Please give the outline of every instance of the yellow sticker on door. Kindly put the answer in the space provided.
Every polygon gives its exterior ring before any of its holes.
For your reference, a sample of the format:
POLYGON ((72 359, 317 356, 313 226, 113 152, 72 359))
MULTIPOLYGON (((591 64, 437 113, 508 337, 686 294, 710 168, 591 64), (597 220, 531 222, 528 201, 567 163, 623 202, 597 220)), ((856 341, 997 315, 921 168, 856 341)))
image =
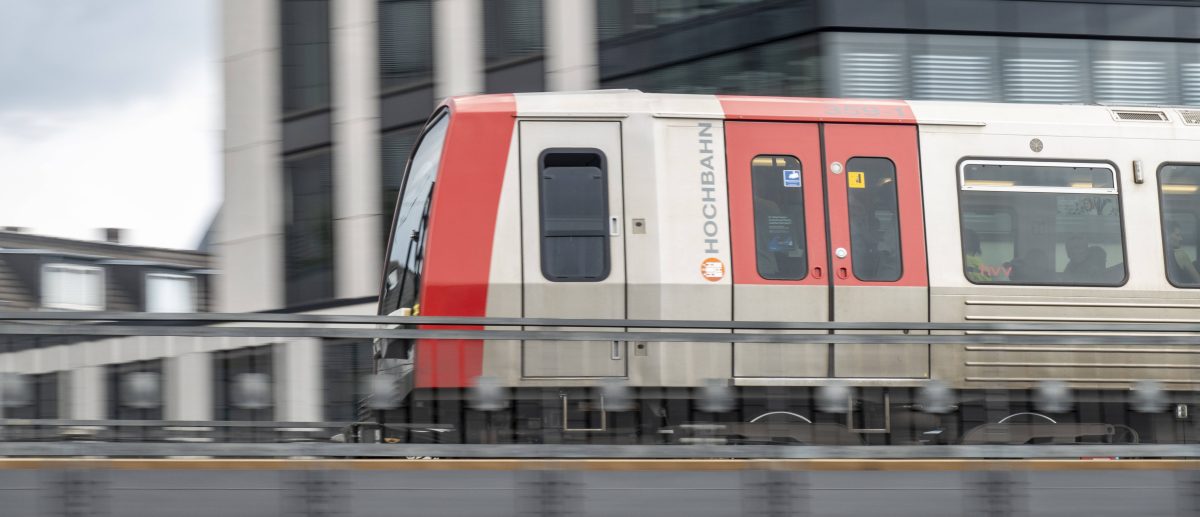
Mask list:
POLYGON ((860 189, 865 188, 865 172, 848 172, 848 184, 849 188, 858 188, 860 189))

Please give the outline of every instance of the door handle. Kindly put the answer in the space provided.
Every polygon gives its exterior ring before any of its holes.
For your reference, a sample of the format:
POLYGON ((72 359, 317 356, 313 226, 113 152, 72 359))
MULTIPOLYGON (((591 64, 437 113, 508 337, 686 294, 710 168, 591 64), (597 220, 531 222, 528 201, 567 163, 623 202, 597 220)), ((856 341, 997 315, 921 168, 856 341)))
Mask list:
POLYGON ((813 270, 812 275, 814 279, 821 279, 823 276, 823 272, 822 267, 818 266, 813 268, 813 270))
POLYGON ((610 236, 620 236, 620 221, 618 217, 614 216, 610 218, 610 236))
POLYGON ((848 273, 847 268, 843 267, 838 267, 836 276, 840 279, 847 279, 848 275, 848 273))
POLYGON ((612 341, 612 345, 610 359, 613 360, 622 360, 621 341, 612 341))

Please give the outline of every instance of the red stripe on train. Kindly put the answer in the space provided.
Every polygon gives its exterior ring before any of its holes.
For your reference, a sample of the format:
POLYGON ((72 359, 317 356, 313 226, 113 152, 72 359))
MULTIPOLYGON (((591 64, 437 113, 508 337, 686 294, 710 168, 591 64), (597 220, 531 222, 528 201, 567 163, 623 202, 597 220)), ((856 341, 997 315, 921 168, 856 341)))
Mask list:
MULTIPOLYGON (((500 195, 515 124, 516 103, 514 95, 489 95, 447 100, 451 116, 432 203, 422 279, 421 315, 486 317, 486 309, 493 242, 500 195)), ((415 360, 415 386, 423 388, 443 388, 466 387, 482 372, 483 344, 482 340, 444 340, 439 343, 428 340, 418 340, 415 360)))

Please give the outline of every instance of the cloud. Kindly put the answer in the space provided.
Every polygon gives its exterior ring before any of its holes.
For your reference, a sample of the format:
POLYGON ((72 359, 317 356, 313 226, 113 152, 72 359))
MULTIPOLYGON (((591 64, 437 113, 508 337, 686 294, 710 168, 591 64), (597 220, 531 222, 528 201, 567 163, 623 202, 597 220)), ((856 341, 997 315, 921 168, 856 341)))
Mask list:
POLYGON ((215 0, 0 0, 0 77, 4 77, 4 86, 0 90, 0 112, 15 109, 68 109, 99 103, 109 104, 129 101, 143 95, 162 91, 198 60, 214 59, 216 40, 216 21, 215 0))
POLYGON ((196 245, 220 202, 220 99, 216 39, 216 0, 120 0, 104 2, 92 0, 0 0, 0 78, 0 186, 0 225, 27 226, 37 232, 75 238, 97 239, 97 227, 129 228, 132 244, 189 248, 196 245))

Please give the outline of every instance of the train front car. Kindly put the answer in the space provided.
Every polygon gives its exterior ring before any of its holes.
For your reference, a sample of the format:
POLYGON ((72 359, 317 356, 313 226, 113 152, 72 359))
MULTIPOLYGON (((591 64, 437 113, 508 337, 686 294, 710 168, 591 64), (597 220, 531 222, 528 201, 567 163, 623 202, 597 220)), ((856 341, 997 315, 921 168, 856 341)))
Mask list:
MULTIPOLYGON (((1158 123, 1102 107, 1013 105, 644 94, 635 90, 486 96, 451 99, 433 115, 412 155, 396 209, 379 314, 559 319, 674 322, 643 329, 637 338, 589 341, 521 340, 380 340, 376 370, 400 378, 404 400, 400 408, 375 414, 389 424, 388 441, 503 442, 900 444, 1110 441, 1195 442, 1197 431, 1187 416, 1200 349, 1186 345, 1098 347, 1075 335, 1062 343, 926 344, 924 330, 898 329, 935 323, 1157 321, 1190 321, 1200 303, 1179 257, 1196 255, 1196 190, 1200 169, 1188 165, 1188 148, 1200 135, 1167 109, 1158 123), (1167 388, 1157 413, 1134 413, 1125 392, 1147 378, 1167 388), (894 322, 870 343, 855 343, 820 324, 894 322), (764 322, 811 322, 818 328, 783 336, 764 322), (675 334, 669 341, 651 339, 660 330, 675 334), (679 334, 699 327, 704 338, 679 334), (1121 168, 1137 163, 1139 175, 1121 168)), ((526 327, 522 331, 627 329, 526 327)))

